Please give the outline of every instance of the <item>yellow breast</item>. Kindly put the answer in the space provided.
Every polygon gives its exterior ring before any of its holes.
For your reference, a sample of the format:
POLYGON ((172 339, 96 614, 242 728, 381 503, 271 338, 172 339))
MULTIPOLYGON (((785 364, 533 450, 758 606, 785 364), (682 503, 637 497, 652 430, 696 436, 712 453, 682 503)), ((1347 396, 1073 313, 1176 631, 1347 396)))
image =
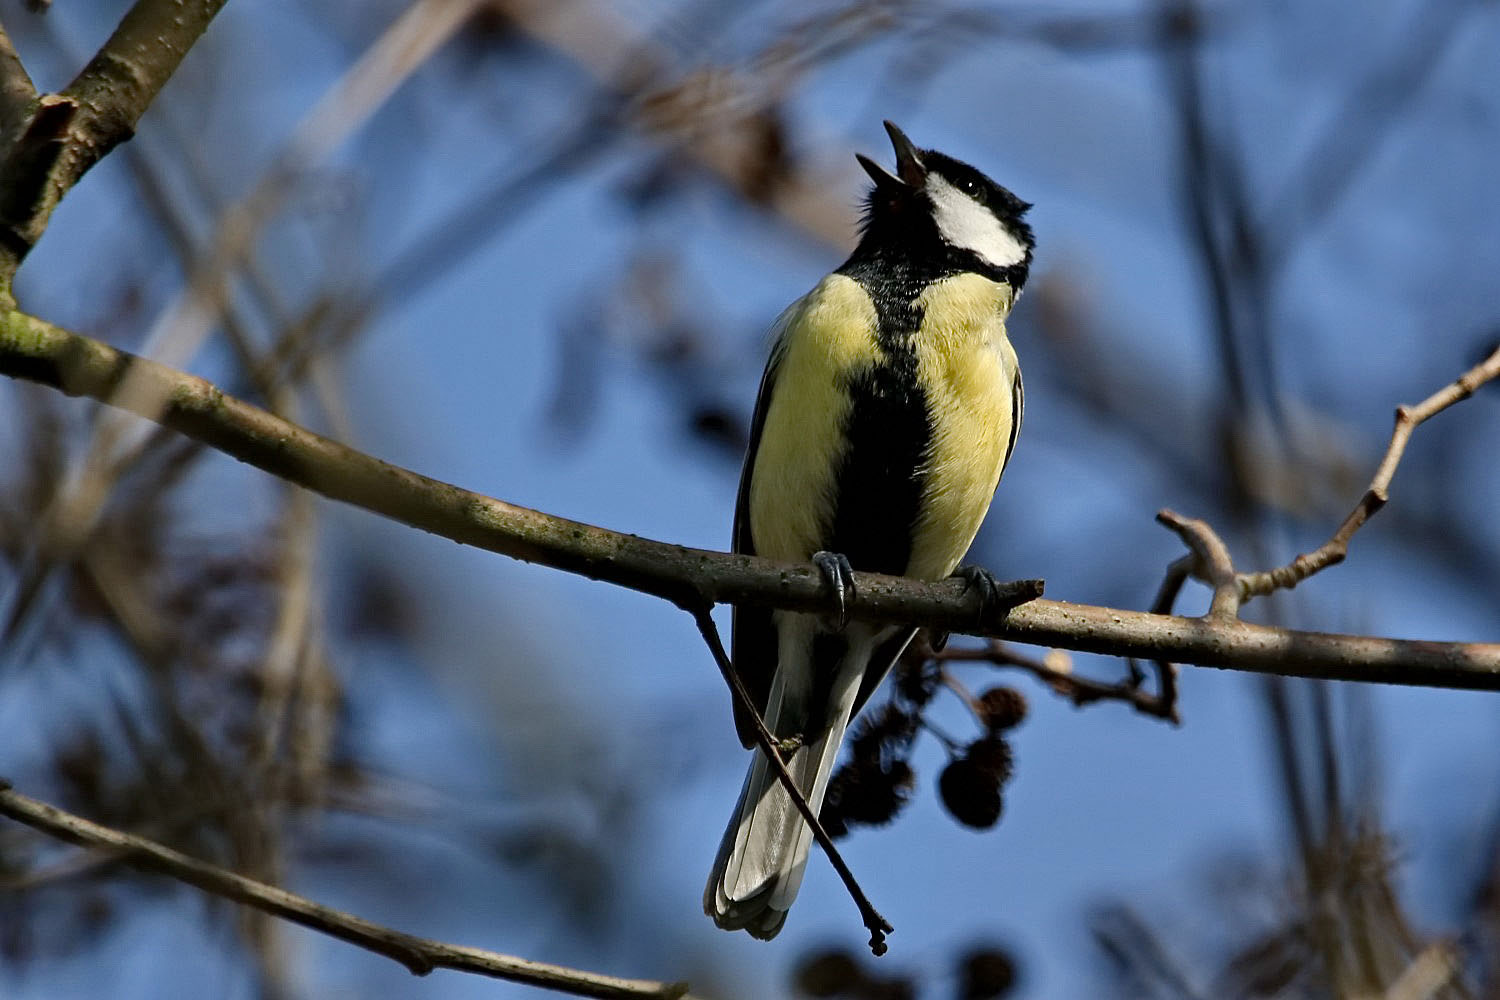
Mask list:
POLYGON ((983 520, 1002 473, 1019 404, 1017 360, 1003 324, 1014 299, 1010 287, 970 273, 934 282, 920 298, 925 318, 916 342, 919 370, 931 413, 933 435, 924 469, 926 484, 921 514, 916 525, 908 575, 936 580, 950 575, 969 548, 983 520))

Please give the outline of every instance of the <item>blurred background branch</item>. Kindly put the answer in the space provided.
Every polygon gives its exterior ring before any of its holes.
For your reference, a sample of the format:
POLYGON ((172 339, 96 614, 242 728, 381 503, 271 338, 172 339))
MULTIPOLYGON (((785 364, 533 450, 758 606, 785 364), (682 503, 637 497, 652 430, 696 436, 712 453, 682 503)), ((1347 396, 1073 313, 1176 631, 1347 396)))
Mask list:
POLYGON ((539 963, 487 951, 423 939, 386 928, 195 859, 141 837, 110 830, 12 790, 0 780, 0 813, 76 845, 109 848, 118 858, 134 866, 160 872, 209 892, 303 925, 398 961, 419 977, 439 968, 454 969, 582 996, 618 1000, 647 997, 674 1000, 687 994, 686 984, 628 980, 539 963))

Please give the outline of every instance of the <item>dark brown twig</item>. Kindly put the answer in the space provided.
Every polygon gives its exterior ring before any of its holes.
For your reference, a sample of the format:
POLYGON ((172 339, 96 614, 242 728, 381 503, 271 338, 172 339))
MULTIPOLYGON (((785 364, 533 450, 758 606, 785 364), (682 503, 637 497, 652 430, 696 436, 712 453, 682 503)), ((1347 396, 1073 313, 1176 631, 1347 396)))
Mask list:
POLYGON ((1133 664, 1130 676, 1118 683, 1109 683, 1078 676, 1069 669, 1061 669, 1047 663, 1045 659, 1026 655, 997 640, 992 640, 984 646, 975 648, 950 647, 934 654, 936 659, 946 662, 985 663, 1000 667, 1016 667, 1029 672, 1056 693, 1071 700, 1076 707, 1103 701, 1120 701, 1130 705, 1141 713, 1180 724, 1176 701, 1175 669, 1159 674, 1160 688, 1155 694, 1143 689, 1144 676, 1133 664))
POLYGON ((687 984, 621 978, 534 961, 476 948, 454 945, 399 932, 188 856, 149 839, 105 827, 16 792, 0 778, 0 814, 71 843, 121 852, 120 859, 132 866, 161 873, 198 888, 324 933, 400 962, 416 975, 424 975, 440 967, 595 998, 679 998, 687 994, 687 984))
POLYGON ((757 744, 813 833, 814 838, 829 859, 859 909, 862 921, 870 933, 869 945, 873 954, 879 956, 886 952, 885 936, 894 929, 869 901, 787 768, 774 736, 770 732, 728 656, 711 615, 712 603, 707 600, 683 606, 693 615, 699 631, 709 648, 722 675, 732 691, 736 704, 754 723, 757 744))

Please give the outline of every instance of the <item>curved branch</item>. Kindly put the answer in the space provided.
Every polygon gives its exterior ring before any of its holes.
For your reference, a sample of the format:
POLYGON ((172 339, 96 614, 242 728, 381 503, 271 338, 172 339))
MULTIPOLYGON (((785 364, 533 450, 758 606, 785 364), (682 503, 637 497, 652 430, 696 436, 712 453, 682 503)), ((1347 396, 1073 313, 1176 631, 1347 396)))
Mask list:
MULTIPOLYGON (((138 357, 16 311, 0 312, 0 372, 126 408, 270 473, 324 495, 460 542, 661 597, 691 611, 706 601, 819 612, 826 607, 826 590, 812 568, 658 542, 552 516, 496 500, 393 466, 318 435, 223 393, 209 382, 138 357), (160 401, 156 406, 115 399, 112 394, 127 372, 149 390, 131 398, 160 401)), ((1040 600, 983 614, 979 596, 957 581, 930 583, 858 572, 851 617, 1114 655, 1191 663, 1280 675, 1500 691, 1500 644, 1429 642, 1287 630, 1222 619, 1180 617, 1040 600)))
POLYGON ((468 972, 587 997, 674 1000, 687 994, 687 984, 620 978, 427 939, 397 931, 191 857, 149 839, 105 827, 14 791, 0 778, 0 814, 71 843, 121 852, 119 859, 135 867, 156 871, 198 888, 316 930, 400 962, 416 975, 425 975, 439 967, 468 972))

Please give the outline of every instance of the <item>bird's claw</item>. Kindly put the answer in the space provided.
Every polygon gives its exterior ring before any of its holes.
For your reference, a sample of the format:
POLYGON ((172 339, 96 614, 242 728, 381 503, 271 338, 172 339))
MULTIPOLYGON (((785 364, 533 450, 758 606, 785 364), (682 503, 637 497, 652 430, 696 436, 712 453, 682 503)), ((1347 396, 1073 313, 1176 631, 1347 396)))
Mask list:
POLYGON ((840 632, 847 627, 849 620, 848 603, 857 596, 852 567, 846 555, 825 551, 820 551, 813 554, 812 561, 827 585, 831 595, 836 626, 840 632))
POLYGON ((951 575, 964 581, 964 594, 972 590, 979 594, 980 608, 977 621, 984 621, 994 609, 1002 603, 1001 587, 991 572, 979 566, 963 566, 951 575))

